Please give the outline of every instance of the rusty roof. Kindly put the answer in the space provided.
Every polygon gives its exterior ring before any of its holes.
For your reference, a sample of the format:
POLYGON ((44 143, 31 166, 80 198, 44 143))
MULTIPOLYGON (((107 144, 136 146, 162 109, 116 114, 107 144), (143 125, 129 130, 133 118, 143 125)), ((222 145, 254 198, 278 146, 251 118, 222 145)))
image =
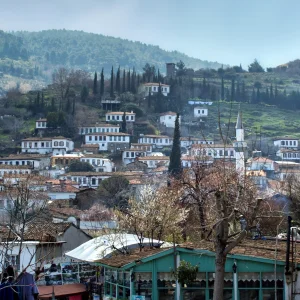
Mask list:
POLYGON ((86 292, 86 286, 83 284, 78 283, 76 284, 57 285, 51 286, 40 286, 38 287, 39 291, 39 299, 48 300, 52 299, 52 294, 54 288, 54 293, 56 297, 67 296, 79 294, 82 294, 86 292))

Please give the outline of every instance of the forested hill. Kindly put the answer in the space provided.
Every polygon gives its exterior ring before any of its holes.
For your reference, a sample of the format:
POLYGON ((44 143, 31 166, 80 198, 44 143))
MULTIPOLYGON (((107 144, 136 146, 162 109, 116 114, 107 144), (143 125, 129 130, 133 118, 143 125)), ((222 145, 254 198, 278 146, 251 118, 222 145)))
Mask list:
POLYGON ((166 62, 173 62, 184 61, 186 66, 194 69, 207 68, 218 69, 222 64, 215 62, 210 62, 190 57, 182 53, 175 51, 166 51, 156 46, 144 44, 140 42, 133 42, 128 40, 80 31, 60 30, 48 30, 39 32, 15 32, 14 35, 22 38, 23 43, 30 55, 36 57, 38 62, 41 64, 47 63, 51 65, 63 65, 73 68, 78 68, 90 71, 99 71, 103 66, 108 72, 112 65, 124 67, 128 69, 135 67, 136 71, 140 72, 145 64, 148 63, 155 66, 164 72, 166 62))

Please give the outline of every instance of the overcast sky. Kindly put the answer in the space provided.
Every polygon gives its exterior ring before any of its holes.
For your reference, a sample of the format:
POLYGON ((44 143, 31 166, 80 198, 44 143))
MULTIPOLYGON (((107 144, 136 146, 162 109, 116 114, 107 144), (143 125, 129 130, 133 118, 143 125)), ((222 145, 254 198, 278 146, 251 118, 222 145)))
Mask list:
POLYGON ((46 29, 64 29, 80 30, 134 40, 156 45, 167 50, 177 50, 201 59, 236 65, 242 63, 244 68, 256 58, 261 62, 264 67, 277 65, 300 57, 300 20, 299 16, 300 6, 300 0, 149 0, 27 0, 1 0, 0 9, 0 29, 6 31, 19 30, 38 31, 46 29))

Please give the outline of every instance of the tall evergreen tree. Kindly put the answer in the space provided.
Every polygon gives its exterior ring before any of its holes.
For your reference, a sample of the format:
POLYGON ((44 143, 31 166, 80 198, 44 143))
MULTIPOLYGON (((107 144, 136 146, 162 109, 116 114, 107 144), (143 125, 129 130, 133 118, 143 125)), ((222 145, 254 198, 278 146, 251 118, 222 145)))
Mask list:
POLYGON ((273 88, 273 84, 271 84, 270 89, 270 103, 273 103, 274 99, 274 93, 273 88))
POLYGON ((251 97, 251 101, 252 105, 254 103, 256 103, 256 96, 254 86, 253 88, 251 97))
POLYGON ((237 101, 241 101, 241 92, 240 87, 240 83, 238 80, 236 90, 236 98, 235 96, 236 100, 237 101))
POLYGON ((122 120, 121 131, 121 132, 126 133, 127 131, 126 115, 126 113, 124 112, 122 120))
POLYGON ((111 71, 110 87, 110 97, 113 98, 114 96, 114 76, 113 65, 111 71))
POLYGON ((52 97, 51 102, 51 106, 50 110, 51 112, 55 112, 56 110, 55 104, 55 100, 54 97, 52 97))
POLYGON ((136 76, 135 69, 133 69, 131 80, 131 87, 130 89, 131 93, 135 94, 136 92, 136 76))
POLYGON ((97 73, 96 71, 94 75, 93 89, 93 93, 95 96, 98 92, 98 84, 97 77, 97 73))
POLYGON ((181 157, 180 140, 179 116, 179 113, 177 113, 177 116, 175 122, 175 126, 173 140, 173 144, 171 154, 170 156, 169 171, 170 174, 176 177, 181 175, 182 171, 181 157))
POLYGON ((127 74, 127 89, 125 90, 130 91, 131 91, 131 75, 130 68, 127 74))
POLYGON ((148 107, 150 110, 151 106, 151 93, 149 88, 148 99, 148 107))
POLYGON ((222 75, 221 84, 221 100, 224 100, 225 98, 225 92, 224 83, 224 79, 222 75))
POLYGON ((124 68, 123 72, 122 85, 122 93, 125 93, 126 91, 126 73, 124 68))
POLYGON ((244 102, 248 102, 248 100, 246 90, 245 83, 243 80, 242 85, 241 98, 242 100, 240 101, 244 102))
POLYGON ((259 103, 261 100, 260 89, 258 86, 256 94, 256 103, 259 103))
POLYGON ((85 102, 89 95, 89 91, 87 87, 85 86, 84 86, 81 91, 81 101, 84 102, 85 102))
POLYGON ((43 111, 45 105, 44 100, 44 94, 42 91, 41 98, 41 107, 43 111))
POLYGON ((235 81, 236 80, 232 79, 231 86, 231 96, 230 101, 235 101, 235 81))
POLYGON ((119 95, 121 92, 121 83, 120 79, 121 81, 120 76, 120 66, 119 66, 117 71, 116 78, 116 90, 119 95))
POLYGON ((73 98, 73 101, 72 112, 73 117, 75 114, 75 98, 73 98))
POLYGON ((104 93, 104 69, 102 68, 100 80, 100 94, 101 98, 103 97, 104 93))

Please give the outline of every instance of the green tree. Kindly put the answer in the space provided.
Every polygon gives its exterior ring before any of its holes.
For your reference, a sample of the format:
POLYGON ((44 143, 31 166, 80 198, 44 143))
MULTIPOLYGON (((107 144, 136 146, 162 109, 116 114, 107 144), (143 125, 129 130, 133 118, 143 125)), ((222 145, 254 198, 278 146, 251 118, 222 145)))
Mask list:
POLYGON ((124 112, 122 120, 121 131, 121 132, 126 133, 127 131, 126 115, 126 113, 124 112))
POLYGON ((100 80, 100 94, 101 98, 103 97, 104 93, 104 69, 102 68, 100 80))
POLYGON ((124 68, 123 72, 122 85, 122 93, 125 93, 126 91, 126 72, 124 68))
POLYGON ((63 112, 49 112, 47 115, 47 126, 51 128, 55 128, 60 127, 65 125, 65 116, 63 112))
POLYGON ((118 96, 121 92, 121 86, 120 71, 120 66, 119 66, 117 71, 116 78, 116 90, 118 94, 118 96))
POLYGON ((143 74, 147 82, 151 82, 155 76, 156 72, 155 66, 153 65, 148 64, 150 63, 146 63, 146 64, 143 68, 144 73, 143 74))
POLYGON ((125 177, 121 176, 111 176, 111 177, 102 181, 98 189, 98 191, 100 202, 102 202, 106 207, 111 208, 117 208, 122 209, 127 208, 128 204, 129 195, 129 182, 125 177))
POLYGON ((169 172, 170 174, 176 176, 180 175, 182 171, 181 157, 180 140, 180 133, 179 120, 180 116, 178 112, 177 115, 175 122, 175 125, 172 150, 170 157, 169 170, 169 172))
POLYGON ((248 71, 252 73, 258 73, 265 72, 263 68, 259 63, 256 58, 253 63, 251 63, 248 67, 248 71))
POLYGON ((85 86, 84 85, 81 91, 81 101, 84 102, 85 102, 89 95, 89 91, 87 87, 85 86))
POLYGON ((93 93, 95 96, 98 92, 98 86, 97 77, 97 73, 96 71, 94 75, 93 89, 93 93))
POLYGON ((114 76, 113 65, 111 71, 110 87, 110 97, 113 98, 114 96, 114 76))
POLYGON ((225 98, 225 92, 224 83, 224 79, 222 76, 221 83, 221 100, 224 100, 225 98))
POLYGON ((130 91, 131 89, 131 75, 130 68, 127 74, 127 91, 130 91))
POLYGON ((235 81, 236 80, 232 79, 231 86, 231 96, 230 100, 233 101, 235 101, 235 97, 236 99, 235 94, 235 81))
POLYGON ((151 93, 149 88, 148 97, 148 107, 150 110, 151 106, 151 93))
POLYGON ((86 162, 82 162, 78 160, 76 160, 72 162, 69 167, 68 172, 93 172, 95 171, 92 165, 86 162))
POLYGON ((186 71, 185 65, 183 61, 181 59, 177 64, 176 62, 177 70, 176 74, 177 76, 181 76, 185 75, 186 71))

